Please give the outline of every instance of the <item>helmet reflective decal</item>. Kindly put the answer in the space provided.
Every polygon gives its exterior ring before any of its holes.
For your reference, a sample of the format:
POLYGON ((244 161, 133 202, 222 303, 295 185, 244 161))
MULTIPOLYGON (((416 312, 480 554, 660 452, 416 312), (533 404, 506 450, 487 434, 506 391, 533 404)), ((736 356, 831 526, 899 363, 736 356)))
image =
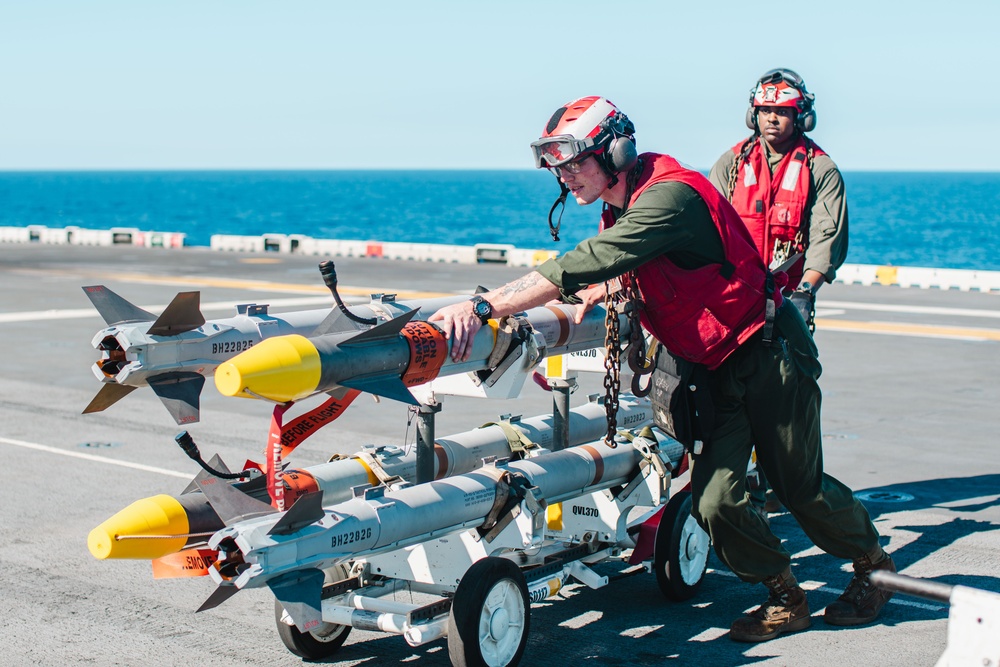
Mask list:
POLYGON ((756 88, 753 98, 753 106, 778 106, 799 107, 802 94, 794 87, 782 82, 778 83, 759 83, 756 88))

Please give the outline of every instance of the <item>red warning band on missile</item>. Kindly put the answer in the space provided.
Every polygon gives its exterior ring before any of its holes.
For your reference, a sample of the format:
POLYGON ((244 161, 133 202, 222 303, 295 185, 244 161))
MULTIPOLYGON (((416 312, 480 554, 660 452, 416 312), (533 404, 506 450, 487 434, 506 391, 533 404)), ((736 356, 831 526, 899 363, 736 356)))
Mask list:
POLYGON ((426 383, 437 377, 448 355, 449 345, 442 331, 434 326, 422 321, 408 323, 402 330, 402 335, 407 341, 410 353, 410 357, 407 368, 402 377, 403 384, 409 387, 426 383))

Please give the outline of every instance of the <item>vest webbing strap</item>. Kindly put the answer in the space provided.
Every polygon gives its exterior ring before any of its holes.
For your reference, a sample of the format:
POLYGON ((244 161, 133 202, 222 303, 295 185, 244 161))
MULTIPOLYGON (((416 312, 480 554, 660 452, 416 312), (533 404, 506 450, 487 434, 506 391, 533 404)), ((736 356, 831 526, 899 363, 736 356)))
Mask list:
POLYGON ((770 345, 772 341, 776 309, 773 297, 775 286, 773 275, 769 270, 766 275, 765 286, 766 301, 765 302, 765 321, 762 330, 762 340, 765 345, 770 345))
POLYGON ((495 425, 501 428, 507 440, 508 446, 512 453, 523 455, 528 450, 539 447, 538 445, 530 440, 525 434, 512 426, 509 422, 502 421, 484 424, 482 428, 495 425))

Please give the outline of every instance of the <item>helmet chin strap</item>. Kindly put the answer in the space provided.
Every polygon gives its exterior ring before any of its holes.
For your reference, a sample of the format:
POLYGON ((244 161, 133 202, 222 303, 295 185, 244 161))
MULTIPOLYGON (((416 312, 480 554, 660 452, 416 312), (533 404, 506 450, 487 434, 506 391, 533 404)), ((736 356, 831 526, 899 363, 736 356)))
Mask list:
POLYGON ((556 176, 558 182, 561 190, 560 194, 551 207, 548 216, 548 223, 550 234, 555 242, 559 241, 559 231, 561 224, 561 220, 565 207, 566 198, 570 191, 569 189, 559 176, 556 176), (561 207, 559 213, 557 221, 553 225, 553 216, 557 207, 561 207))

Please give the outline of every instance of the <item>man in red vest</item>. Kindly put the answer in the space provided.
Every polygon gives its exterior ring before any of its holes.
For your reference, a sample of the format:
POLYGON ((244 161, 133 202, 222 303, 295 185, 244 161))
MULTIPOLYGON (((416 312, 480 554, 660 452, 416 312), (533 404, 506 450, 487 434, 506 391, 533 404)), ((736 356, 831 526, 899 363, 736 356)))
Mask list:
MULTIPOLYGON (((791 69, 778 68, 761 75, 751 92, 745 123, 754 133, 724 153, 711 169, 709 179, 728 199, 744 221, 764 262, 774 269, 799 252, 803 255, 786 271, 790 277, 785 292, 813 331, 816 293, 823 284, 833 280, 846 257, 848 246, 848 215, 844 184, 840 171, 827 154, 805 135, 816 127, 814 95, 808 91, 801 77, 791 69)), ((765 502, 767 479, 761 474, 751 490, 751 502, 763 512, 770 504, 765 502)))
POLYGON ((814 94, 808 92, 802 78, 792 70, 780 68, 764 73, 752 90, 745 121, 754 134, 724 153, 712 168, 708 179, 727 197, 746 224, 761 255, 769 266, 776 267, 797 253, 805 253, 787 272, 789 277, 786 293, 813 329, 815 294, 824 283, 832 281, 846 257, 848 248, 848 215, 844 184, 840 171, 827 154, 805 134, 815 128, 814 94))
MULTIPOLYGON (((450 339, 453 360, 468 360, 475 334, 486 322, 560 298, 580 304, 578 322, 586 309, 619 289, 637 298, 642 325, 675 357, 701 371, 713 404, 713 419, 700 427, 704 446, 694 453, 691 479, 694 516, 710 534, 719 558, 744 581, 765 583, 770 595, 761 607, 733 622, 729 636, 738 641, 764 641, 811 625, 807 597, 790 570, 790 555, 759 514, 751 509, 746 497, 746 470, 755 443, 759 461, 779 496, 815 544, 833 556, 853 560, 855 574, 844 594, 825 610, 828 624, 857 625, 874 621, 891 595, 873 586, 868 576, 874 569, 895 570, 866 511, 847 486, 823 472, 820 421, 819 365, 815 343, 797 309, 786 305, 747 230, 731 205, 705 177, 661 153, 636 154, 632 122, 604 97, 585 97, 560 107, 551 118, 541 139, 532 144, 537 167, 552 170, 562 189, 561 201, 570 193, 581 206, 603 201, 601 231, 568 253, 499 288, 437 311, 432 317, 450 339)), ((550 213, 550 228, 554 237, 559 230, 550 213)))

